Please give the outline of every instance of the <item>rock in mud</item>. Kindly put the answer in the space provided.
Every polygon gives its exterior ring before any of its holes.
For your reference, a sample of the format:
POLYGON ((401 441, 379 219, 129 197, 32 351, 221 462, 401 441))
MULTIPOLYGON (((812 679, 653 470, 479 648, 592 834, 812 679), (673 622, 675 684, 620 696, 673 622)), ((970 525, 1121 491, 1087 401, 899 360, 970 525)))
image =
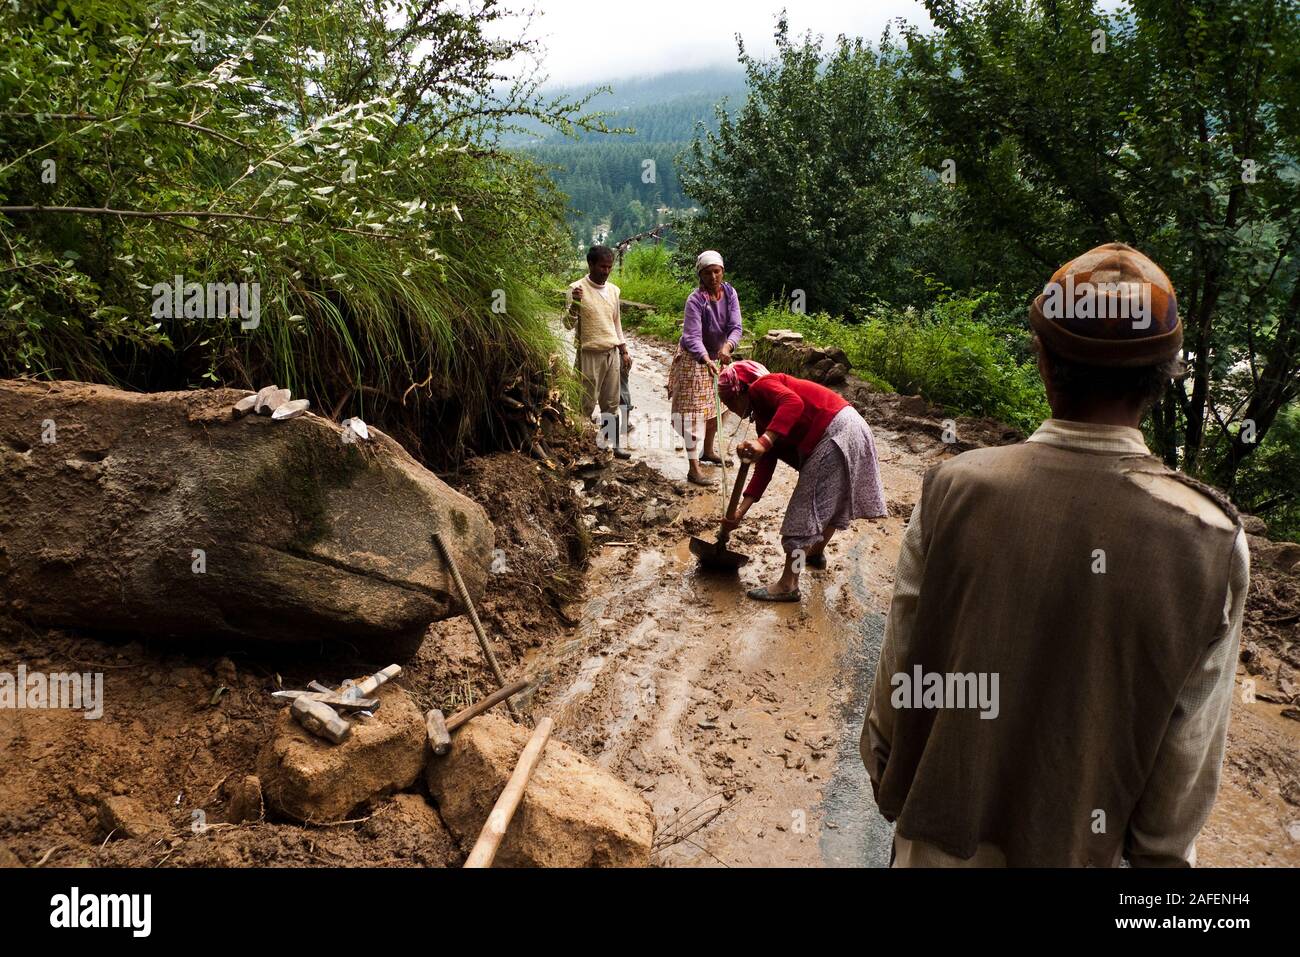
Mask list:
POLYGON ((21 868, 25 866, 13 851, 4 844, 0 844, 0 868, 21 868))
POLYGON ((105 836, 111 835, 116 838, 157 839, 167 835, 172 829, 166 817, 160 813, 147 809, 135 799, 124 795, 117 795, 101 799, 98 810, 99 824, 105 836))
POLYGON ((463 858, 454 839, 434 809, 421 794, 399 793, 377 805, 371 813, 370 819, 358 828, 358 835, 374 845, 374 850, 384 852, 387 857, 399 859, 404 863, 427 867, 453 867, 463 865, 463 858))
MULTIPOLYGON (((654 831, 654 817, 651 808, 632 788, 552 736, 531 779, 494 861, 496 866, 586 867, 611 866, 648 866, 654 831)), ((528 729, 490 713, 470 720, 453 734, 451 754, 430 760, 425 776, 438 808, 442 819, 466 848, 473 844, 514 768, 530 734, 528 729)))
POLYGON ((232 787, 227 816, 228 822, 238 824, 257 822, 264 818, 264 804, 260 779, 255 775, 245 775, 232 787))
POLYGON ((765 365, 774 372, 781 372, 829 386, 838 385, 845 382, 851 370, 847 355, 837 347, 816 347, 804 343, 801 335, 787 330, 772 330, 754 345, 754 358, 765 365))
POLYGON ((283 816, 302 822, 326 822, 346 819, 350 811, 369 799, 408 788, 417 781, 425 761, 426 733, 423 715, 403 688, 385 684, 377 693, 382 703, 372 717, 357 716, 353 721, 351 736, 341 744, 334 745, 307 733, 284 708, 275 721, 274 735, 258 757, 257 770, 268 806, 283 816))
POLYGON ((237 417, 232 408, 243 393, 229 389, 139 394, 83 383, 0 380, 0 604, 40 624, 187 638, 209 637, 283 641, 341 638, 388 661, 393 650, 412 650, 429 622, 459 612, 453 583, 430 538, 433 530, 443 530, 472 596, 481 595, 491 562, 494 532, 482 508, 421 467, 395 440, 373 429, 370 443, 341 443, 341 427, 314 414, 276 423, 262 416, 237 417))

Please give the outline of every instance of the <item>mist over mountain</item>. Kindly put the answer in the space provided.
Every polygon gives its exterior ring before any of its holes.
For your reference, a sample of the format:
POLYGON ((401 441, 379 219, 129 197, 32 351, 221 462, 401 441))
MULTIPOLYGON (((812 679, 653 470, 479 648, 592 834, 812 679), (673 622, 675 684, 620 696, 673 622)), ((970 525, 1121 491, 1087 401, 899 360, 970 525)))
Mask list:
POLYGON ((572 98, 587 96, 602 85, 609 88, 593 96, 586 111, 608 113, 603 120, 610 129, 630 129, 624 133, 582 132, 571 138, 536 123, 504 140, 504 145, 522 151, 547 167, 554 182, 568 198, 569 220, 576 247, 603 240, 614 242, 646 230, 694 205, 681 190, 674 161, 702 129, 716 130, 715 107, 722 102, 731 111, 743 104, 746 90, 744 72, 738 66, 674 72, 578 86, 550 88, 547 92, 572 98))
MULTIPOLYGON (((731 101, 731 108, 739 107, 746 94, 745 76, 739 65, 663 73, 658 75, 599 81, 581 85, 548 87, 545 93, 577 100, 603 87, 608 88, 594 95, 588 105, 587 112, 611 113, 604 120, 610 128, 634 128, 636 133, 621 135, 617 139, 650 142, 688 141, 693 137, 696 122, 702 120, 712 125, 714 105, 725 99, 731 101)), ((544 143, 571 143, 575 140, 539 124, 522 124, 527 132, 513 134, 502 141, 505 145, 514 147, 544 143)), ((609 134, 582 132, 577 141, 609 141, 609 134)))

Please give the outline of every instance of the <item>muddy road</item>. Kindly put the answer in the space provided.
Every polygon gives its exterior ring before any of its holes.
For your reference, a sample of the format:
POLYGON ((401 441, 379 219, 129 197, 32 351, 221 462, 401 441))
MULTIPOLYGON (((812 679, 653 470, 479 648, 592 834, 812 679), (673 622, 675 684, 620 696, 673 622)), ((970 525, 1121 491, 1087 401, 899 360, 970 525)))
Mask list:
MULTIPOLYGON (((737 575, 700 572, 688 549, 686 528, 674 548, 607 545, 594 558, 573 638, 543 650, 531 663, 541 677, 535 715, 551 714, 566 738, 641 790, 659 817, 658 860, 666 865, 886 865, 892 829, 875 812, 868 780, 857 752, 870 677, 874 673, 901 535, 924 469, 937 454, 913 452, 888 431, 875 429, 891 517, 859 522, 831 542, 828 569, 804 573, 800 604, 765 604, 745 598, 745 589, 774 581, 781 568, 778 525, 798 474, 783 466, 732 542, 752 559, 737 575)), ((670 350, 658 344, 638 339, 632 378, 634 454, 674 480, 685 477, 685 455, 671 430, 665 387, 670 350)), ((716 519, 724 507, 721 468, 708 468, 718 485, 689 495, 682 519, 716 519)), ((740 421, 728 415, 722 427, 729 447, 746 437, 740 421)))
MULTIPOLYGON (((657 541, 611 541, 595 550, 584 599, 571 610, 579 624, 561 640, 538 648, 526 664, 541 680, 533 699, 534 714, 554 716, 559 735, 640 789, 659 819, 655 860, 666 866, 886 866, 892 829, 877 813, 857 747, 879 649, 901 537, 927 467, 952 453, 915 419, 870 416, 889 508, 888 518, 858 522, 828 547, 829 567, 804 573, 800 604, 760 604, 745 597, 745 589, 775 581, 781 565, 778 528, 797 474, 783 465, 731 545, 752 558, 737 576, 700 572, 687 547, 690 534, 721 515, 725 504, 720 468, 708 469, 719 484, 709 491, 690 488, 682 514, 657 541)), ((1284 698, 1247 701, 1236 695, 1219 798, 1197 845, 1200 866, 1300 866, 1300 723, 1282 716, 1284 698)), ((666 382, 671 349, 651 340, 636 338, 632 382, 635 457, 675 481, 685 477, 685 455, 670 427, 666 382)), ((729 415, 723 425, 729 448, 747 436, 741 423, 729 415)), ((1238 684, 1252 676, 1239 666, 1238 684)))

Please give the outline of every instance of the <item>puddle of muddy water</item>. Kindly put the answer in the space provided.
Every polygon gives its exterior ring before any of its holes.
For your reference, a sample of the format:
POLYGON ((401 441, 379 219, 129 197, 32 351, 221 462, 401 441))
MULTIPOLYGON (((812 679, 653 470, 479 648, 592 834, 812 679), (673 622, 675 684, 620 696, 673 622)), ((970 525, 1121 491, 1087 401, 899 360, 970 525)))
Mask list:
POLYGON ((843 657, 844 671, 841 687, 845 693, 840 712, 840 725, 845 730, 838 744, 835 770, 823 800, 820 845, 823 859, 831 867, 887 867, 894 829, 880 814, 875 806, 869 777, 860 756, 860 732, 865 720, 870 688, 884 632, 884 616, 869 612, 860 623, 860 643, 845 649, 843 657))

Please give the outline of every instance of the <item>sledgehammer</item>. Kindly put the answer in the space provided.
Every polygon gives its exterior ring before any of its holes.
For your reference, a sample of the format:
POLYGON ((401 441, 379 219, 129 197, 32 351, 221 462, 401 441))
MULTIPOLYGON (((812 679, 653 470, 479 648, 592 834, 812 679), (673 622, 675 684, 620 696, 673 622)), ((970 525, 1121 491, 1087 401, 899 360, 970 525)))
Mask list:
POLYGON ((447 718, 437 709, 432 709, 426 713, 426 728, 430 745, 435 755, 442 756, 448 753, 451 745, 449 733, 472 718, 487 711, 499 703, 519 693, 528 687, 529 679, 522 679, 485 697, 447 718))

